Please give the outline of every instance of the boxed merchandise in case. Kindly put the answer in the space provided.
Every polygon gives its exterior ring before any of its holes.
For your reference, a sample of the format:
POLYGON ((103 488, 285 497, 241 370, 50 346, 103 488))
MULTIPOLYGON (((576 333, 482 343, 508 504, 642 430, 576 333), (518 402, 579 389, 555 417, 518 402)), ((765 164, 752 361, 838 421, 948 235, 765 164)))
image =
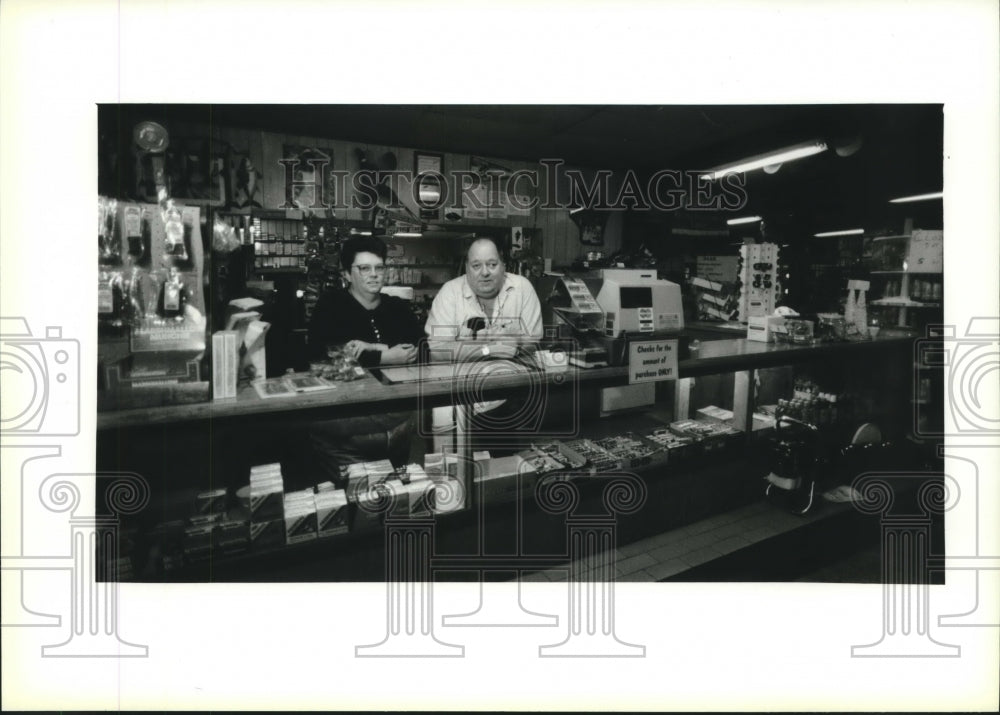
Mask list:
POLYGON ((286 544, 292 544, 299 543, 317 538, 318 527, 317 520, 317 507, 311 491, 307 497, 300 492, 292 495, 286 495, 284 524, 285 528, 286 544))
POLYGON ((336 489, 332 490, 325 490, 316 494, 315 502, 318 532, 318 537, 326 537, 346 533, 348 529, 348 501, 346 493, 342 490, 336 489))
POLYGON ((195 496, 195 513, 200 514, 221 513, 225 512, 227 505, 227 490, 223 488, 213 490, 200 492, 195 496))
POLYGON ((265 521, 251 522, 249 528, 250 546, 254 549, 265 548, 271 546, 281 545, 285 543, 285 524, 283 518, 278 518, 265 521))
POLYGON ((249 500, 251 520, 256 522, 265 521, 276 518, 281 518, 283 514, 283 483, 279 480, 270 480, 250 484, 250 500, 249 500))
POLYGON ((615 471, 621 469, 621 461, 605 449, 591 440, 582 438, 566 442, 565 446, 575 454, 586 460, 585 466, 580 469, 594 473, 615 471))
POLYGON ((596 441, 596 444, 610 453, 620 461, 623 469, 632 469, 667 463, 668 455, 666 450, 653 443, 645 441, 632 433, 625 434, 596 441))

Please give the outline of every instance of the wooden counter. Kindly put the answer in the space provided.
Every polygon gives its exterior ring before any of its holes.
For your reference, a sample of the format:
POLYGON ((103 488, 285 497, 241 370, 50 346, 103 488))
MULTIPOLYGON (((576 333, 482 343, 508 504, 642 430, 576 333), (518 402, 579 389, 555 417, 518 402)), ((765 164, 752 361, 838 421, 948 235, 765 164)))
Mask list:
MULTIPOLYGON (((627 367, 580 369, 571 367, 559 372, 536 372, 506 375, 492 375, 486 380, 464 377, 426 382, 383 384, 372 374, 353 382, 339 383, 333 390, 262 400, 250 386, 243 387, 236 398, 193 404, 103 412, 97 415, 97 430, 116 430, 181 422, 250 419, 256 416, 274 416, 283 413, 305 413, 324 418, 369 414, 507 397, 534 385, 545 385, 546 389, 559 390, 573 387, 590 389, 627 384, 627 367)), ((679 362, 679 376, 683 378, 824 360, 836 360, 843 356, 899 350, 912 350, 913 337, 880 337, 871 341, 793 345, 755 342, 740 338, 701 341, 691 349, 691 358, 679 362)))

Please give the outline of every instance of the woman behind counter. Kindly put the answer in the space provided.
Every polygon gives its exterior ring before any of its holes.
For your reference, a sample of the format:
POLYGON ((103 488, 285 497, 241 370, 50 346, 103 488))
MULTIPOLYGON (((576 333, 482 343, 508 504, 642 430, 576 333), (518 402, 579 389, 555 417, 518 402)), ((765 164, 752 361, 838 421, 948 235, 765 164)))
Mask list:
MULTIPOLYGON (((348 290, 330 290, 322 296, 315 307, 309 327, 309 351, 316 360, 326 358, 328 348, 341 349, 366 367, 412 363, 417 360, 419 342, 424 336, 423 328, 404 299, 381 294, 385 275, 386 245, 377 237, 352 237, 343 244, 341 251, 341 266, 349 286, 348 290)), ((412 412, 401 412, 342 418, 311 423, 309 430, 310 442, 320 464, 316 466, 340 487, 344 482, 339 468, 353 463, 389 458, 397 467, 407 462, 414 423, 412 412)))

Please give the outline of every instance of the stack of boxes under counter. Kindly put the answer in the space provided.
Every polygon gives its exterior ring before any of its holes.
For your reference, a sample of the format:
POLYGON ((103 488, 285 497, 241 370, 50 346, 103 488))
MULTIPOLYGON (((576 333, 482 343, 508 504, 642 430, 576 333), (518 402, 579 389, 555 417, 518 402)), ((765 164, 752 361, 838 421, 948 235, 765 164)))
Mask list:
MULTIPOLYGON (((414 463, 396 469, 388 460, 351 464, 342 469, 344 489, 329 481, 287 492, 280 463, 251 466, 248 483, 234 491, 215 489, 196 494, 188 518, 158 524, 146 534, 150 550, 146 571, 167 572, 205 560, 246 552, 264 552, 335 536, 380 529, 386 518, 427 518, 461 510, 468 505, 466 489, 456 476, 458 457, 446 452, 425 455, 423 466, 414 463)), ((714 407, 700 409, 695 419, 678 420, 642 433, 630 432, 598 439, 551 440, 511 455, 494 457, 485 451, 475 453, 473 481, 486 501, 503 501, 527 495, 537 478, 555 473, 571 480, 573 476, 653 468, 682 469, 738 449, 744 434, 730 426, 731 412, 714 407)), ((774 425, 757 424, 766 417, 756 416, 755 429, 774 425)))

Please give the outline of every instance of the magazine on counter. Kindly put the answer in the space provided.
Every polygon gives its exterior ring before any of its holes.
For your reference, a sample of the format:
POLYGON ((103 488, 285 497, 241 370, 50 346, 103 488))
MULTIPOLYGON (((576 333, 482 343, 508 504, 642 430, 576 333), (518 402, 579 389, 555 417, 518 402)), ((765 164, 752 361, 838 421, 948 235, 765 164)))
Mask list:
POLYGON ((322 378, 307 374, 296 374, 262 380, 254 382, 253 386, 258 395, 263 399, 278 397, 293 396, 300 393, 335 389, 336 385, 322 378))

